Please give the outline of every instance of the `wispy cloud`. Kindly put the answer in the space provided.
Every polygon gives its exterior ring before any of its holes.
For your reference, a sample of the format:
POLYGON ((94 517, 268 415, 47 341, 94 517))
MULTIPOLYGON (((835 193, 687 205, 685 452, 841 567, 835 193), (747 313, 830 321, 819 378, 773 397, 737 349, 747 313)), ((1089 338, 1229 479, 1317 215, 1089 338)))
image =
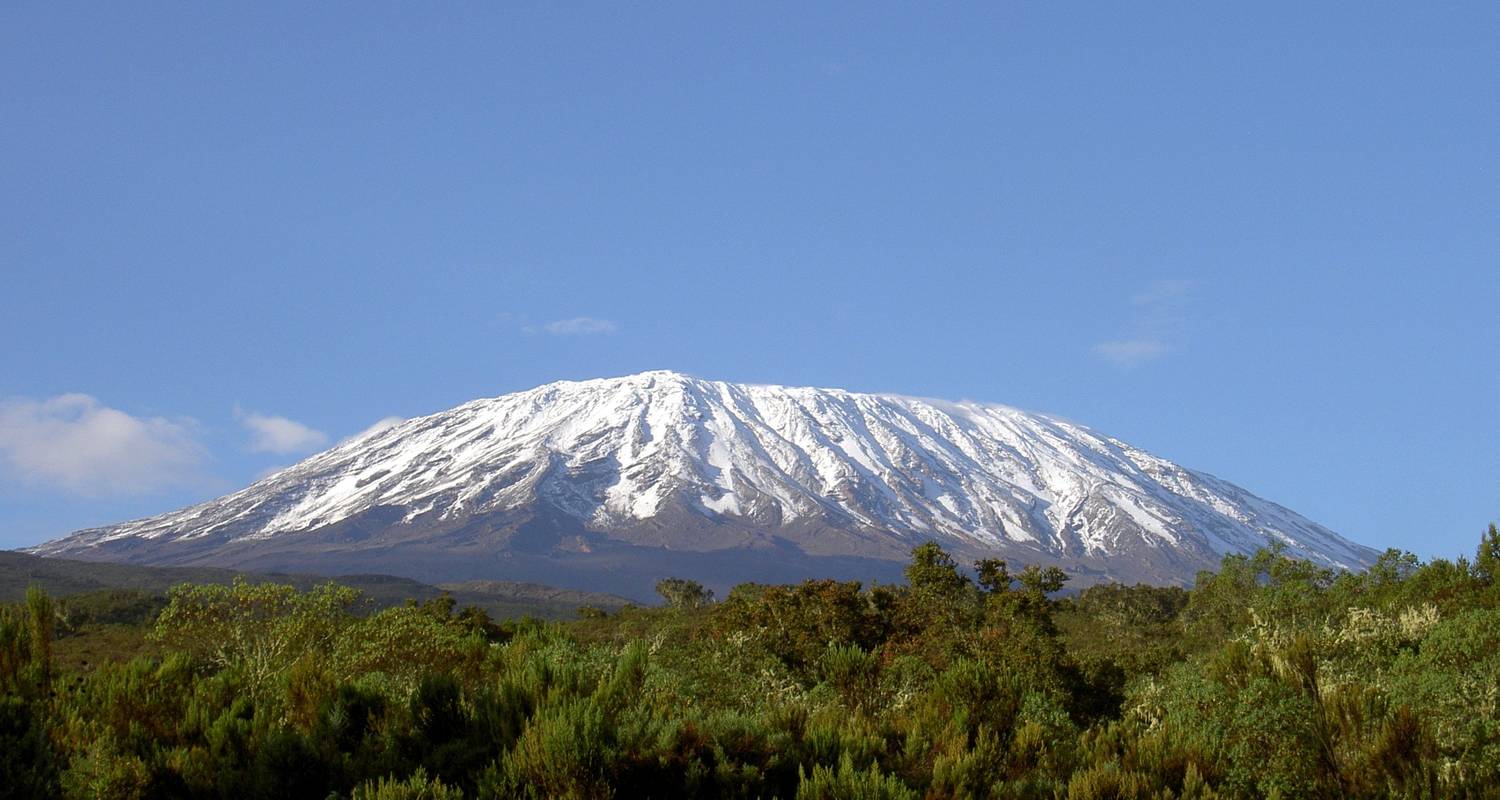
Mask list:
POLYGON ((1130 369, 1164 357, 1180 346, 1182 330, 1192 284, 1181 280, 1166 280, 1157 282, 1130 297, 1131 315, 1121 337, 1096 343, 1092 348, 1094 353, 1120 369, 1130 369))
POLYGON ((341 444, 353 441, 377 434, 402 423, 406 421, 403 417, 390 416, 380 419, 365 429, 340 441, 341 444))
POLYGON ((90 395, 72 393, 44 400, 18 399, 0 401, 0 458, 9 472, 23 481, 86 495, 145 493, 201 481, 201 469, 208 456, 197 439, 197 423, 188 418, 173 420, 160 417, 138 417, 105 405, 90 395))
POLYGON ((611 335, 621 330, 620 324, 613 320, 595 317, 581 316, 555 320, 543 323, 530 321, 525 314, 503 312, 497 315, 496 320, 499 324, 513 329, 527 336, 543 334, 562 337, 611 335))
POLYGON ((326 445, 330 438, 324 433, 288 418, 245 411, 236 406, 234 415, 250 434, 250 441, 248 447, 250 451, 282 455, 311 451, 326 445))
POLYGON ((553 321, 542 326, 542 331, 555 336, 605 335, 615 333, 619 328, 618 324, 611 320, 587 317, 576 317, 567 319, 553 321))
POLYGON ((1123 368, 1131 368, 1164 356, 1171 350, 1163 340, 1146 338, 1098 342, 1094 347, 1094 352, 1116 366, 1123 368))

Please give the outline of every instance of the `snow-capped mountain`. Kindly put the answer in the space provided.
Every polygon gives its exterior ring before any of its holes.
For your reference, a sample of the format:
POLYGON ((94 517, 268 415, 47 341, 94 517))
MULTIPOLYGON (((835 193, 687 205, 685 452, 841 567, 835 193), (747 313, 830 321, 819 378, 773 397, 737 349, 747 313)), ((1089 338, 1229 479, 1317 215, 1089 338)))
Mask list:
POLYGON ((38 554, 161 562, 420 573, 421 578, 446 570, 489 576, 549 578, 548 568, 575 575, 563 582, 587 582, 586 574, 638 570, 653 560, 678 566, 685 553, 718 555, 706 570, 726 581, 785 577, 754 574, 755 565, 775 564, 815 574, 820 558, 848 573, 852 565, 901 559, 913 545, 931 537, 964 556, 998 555, 1020 562, 1060 563, 1086 575, 1182 582, 1229 552, 1248 552, 1276 540, 1291 554, 1334 567, 1357 569, 1373 561, 1374 552, 1215 477, 1188 470, 1069 421, 995 405, 807 388, 730 384, 661 371, 619 378, 555 383, 417 418, 352 439, 226 497, 156 517, 83 531, 34 549, 38 554))

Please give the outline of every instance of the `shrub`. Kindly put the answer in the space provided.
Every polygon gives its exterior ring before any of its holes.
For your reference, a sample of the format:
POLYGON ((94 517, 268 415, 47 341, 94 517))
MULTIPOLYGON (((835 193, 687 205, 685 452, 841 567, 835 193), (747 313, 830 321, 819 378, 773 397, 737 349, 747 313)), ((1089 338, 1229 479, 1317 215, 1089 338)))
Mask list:
POLYGON ((403 780, 388 776, 362 784, 354 790, 351 800, 462 800, 464 794, 459 790, 445 785, 437 779, 428 777, 424 769, 418 768, 412 775, 403 780))
POLYGON ((797 800, 915 800, 919 795, 894 776, 883 774, 876 763, 866 770, 856 769, 851 758, 846 754, 841 760, 837 769, 816 765, 809 774, 802 772, 796 794, 797 800))

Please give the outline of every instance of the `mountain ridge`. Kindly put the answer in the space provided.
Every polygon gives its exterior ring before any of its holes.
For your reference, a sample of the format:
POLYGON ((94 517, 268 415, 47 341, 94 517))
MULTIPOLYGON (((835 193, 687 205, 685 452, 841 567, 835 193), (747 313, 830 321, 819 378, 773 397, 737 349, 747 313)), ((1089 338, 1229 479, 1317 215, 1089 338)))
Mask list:
MULTIPOLYGON (((277 549, 303 550, 336 565, 339 551, 369 570, 371 553, 384 549, 430 560, 438 578, 445 550, 496 562, 487 570, 458 570, 471 580, 506 576, 505 562, 537 561, 529 579, 546 578, 547 561, 585 563, 590 555, 629 549, 706 553, 748 550, 770 557, 899 560, 918 542, 933 538, 962 554, 1061 564, 1081 574, 1182 583, 1229 552, 1248 552, 1275 540, 1293 554, 1334 568, 1359 569, 1376 554, 1295 513, 1206 473, 1189 470, 1074 422, 1001 405, 822 389, 708 381, 665 370, 620 377, 551 383, 526 391, 477 400, 357 436, 225 497, 159 516, 79 532, 32 549, 41 554, 174 563, 233 563, 241 559, 275 566, 277 549)), ((628 556, 648 567, 649 551, 628 556)))

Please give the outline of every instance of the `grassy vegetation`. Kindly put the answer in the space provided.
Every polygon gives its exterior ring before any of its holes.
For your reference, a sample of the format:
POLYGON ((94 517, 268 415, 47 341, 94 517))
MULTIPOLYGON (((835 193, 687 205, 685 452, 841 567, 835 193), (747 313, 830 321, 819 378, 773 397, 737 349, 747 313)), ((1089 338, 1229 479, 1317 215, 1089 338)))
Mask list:
POLYGON ((0 613, 0 795, 19 797, 509 798, 513 797, 1054 798, 1375 797, 1498 797, 1500 788, 1500 533, 1490 528, 1474 560, 1422 562, 1392 551, 1365 575, 1335 574, 1270 551, 1230 557, 1189 590, 1099 585, 1062 599, 1057 571, 982 562, 965 572, 934 544, 915 549, 902 587, 811 580, 795 586, 741 585, 716 603, 690 581, 664 581, 665 607, 594 611, 573 622, 505 621, 444 597, 360 614, 358 593, 333 583, 307 589, 252 582, 177 586, 163 602, 143 593, 119 592, 54 601, 39 590, 0 613), (84 640, 110 654, 85 659, 84 640))

